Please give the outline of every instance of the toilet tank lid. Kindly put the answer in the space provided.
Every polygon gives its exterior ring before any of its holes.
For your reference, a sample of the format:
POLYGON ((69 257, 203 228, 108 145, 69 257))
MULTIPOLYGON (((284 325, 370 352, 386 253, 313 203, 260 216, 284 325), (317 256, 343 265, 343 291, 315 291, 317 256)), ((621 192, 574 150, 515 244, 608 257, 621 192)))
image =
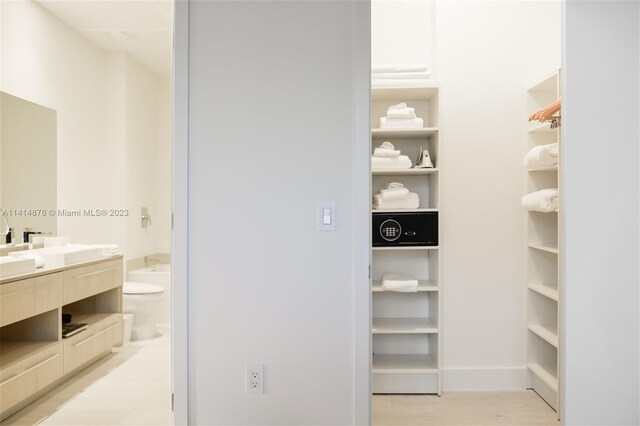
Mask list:
POLYGON ((123 294, 152 294, 163 293, 165 289, 161 286, 156 284, 136 282, 123 282, 123 294))

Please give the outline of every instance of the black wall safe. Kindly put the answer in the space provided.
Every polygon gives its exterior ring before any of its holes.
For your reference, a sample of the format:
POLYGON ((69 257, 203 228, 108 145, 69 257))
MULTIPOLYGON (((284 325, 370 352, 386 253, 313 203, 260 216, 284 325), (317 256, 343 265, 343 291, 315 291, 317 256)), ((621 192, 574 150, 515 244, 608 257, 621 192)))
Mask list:
POLYGON ((374 211, 372 219, 372 241, 374 247, 395 246, 438 246, 438 212, 375 213, 374 211))

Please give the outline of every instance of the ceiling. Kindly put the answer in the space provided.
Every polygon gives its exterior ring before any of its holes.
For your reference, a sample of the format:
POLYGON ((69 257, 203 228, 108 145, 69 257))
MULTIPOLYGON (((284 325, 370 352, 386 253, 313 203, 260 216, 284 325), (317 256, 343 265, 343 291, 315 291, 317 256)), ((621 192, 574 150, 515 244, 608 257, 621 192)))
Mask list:
POLYGON ((36 0, 45 8, 79 32, 104 49, 111 51, 126 51, 155 72, 162 75, 171 74, 172 36, 172 21, 173 0, 36 0))

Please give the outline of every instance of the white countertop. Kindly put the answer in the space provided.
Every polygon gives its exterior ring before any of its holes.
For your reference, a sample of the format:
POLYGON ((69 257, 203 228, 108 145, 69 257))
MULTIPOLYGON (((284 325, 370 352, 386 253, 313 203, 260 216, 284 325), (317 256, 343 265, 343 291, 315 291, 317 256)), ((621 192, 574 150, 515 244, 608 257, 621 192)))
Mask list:
POLYGON ((45 267, 37 269, 32 272, 6 277, 0 280, 0 285, 9 283, 21 280, 26 279, 32 278, 44 275, 63 271, 83 266, 85 266, 102 262, 109 260, 114 260, 119 259, 123 257, 122 255, 116 255, 112 256, 106 256, 102 258, 84 262, 77 263, 60 267, 45 267))

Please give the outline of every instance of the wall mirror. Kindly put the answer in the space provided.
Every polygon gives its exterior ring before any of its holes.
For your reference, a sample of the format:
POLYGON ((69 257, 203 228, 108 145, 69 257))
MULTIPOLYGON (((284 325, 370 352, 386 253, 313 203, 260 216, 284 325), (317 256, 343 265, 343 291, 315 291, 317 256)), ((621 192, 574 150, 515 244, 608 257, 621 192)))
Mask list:
POLYGON ((55 235, 57 231, 57 221, 55 211, 57 207, 57 136, 56 111, 51 109, 0 91, 0 207, 6 215, 9 226, 15 230, 16 236, 20 237, 27 227, 36 231, 55 235))

